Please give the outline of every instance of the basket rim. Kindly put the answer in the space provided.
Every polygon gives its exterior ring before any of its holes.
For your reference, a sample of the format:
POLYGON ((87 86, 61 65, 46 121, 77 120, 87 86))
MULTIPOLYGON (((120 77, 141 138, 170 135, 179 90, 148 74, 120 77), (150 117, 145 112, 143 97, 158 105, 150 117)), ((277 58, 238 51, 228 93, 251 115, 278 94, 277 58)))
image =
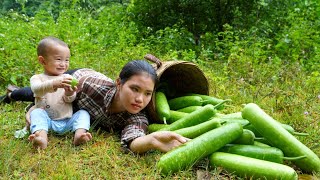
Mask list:
MULTIPOLYGON (((199 82, 194 82, 199 85, 200 84, 205 86, 203 87, 197 88, 202 90, 199 91, 204 91, 200 93, 208 95, 209 93, 209 87, 208 80, 204 73, 203 72, 198 66, 197 64, 187 61, 177 60, 175 60, 171 61, 163 61, 160 67, 155 69, 157 73, 158 79, 158 83, 160 83, 162 75, 166 73, 167 70, 171 68, 176 67, 182 68, 184 66, 188 67, 190 71, 190 69, 194 70, 194 71, 190 73, 190 72, 183 71, 184 73, 193 74, 198 74, 195 76, 199 76, 199 82), (202 82, 200 82, 200 81, 204 81, 202 82)), ((150 117, 152 121, 159 122, 161 122, 158 117, 156 113, 155 102, 155 94, 156 90, 155 90, 149 103, 147 107, 147 110, 150 117)), ((198 93, 200 92, 196 92, 194 93, 198 93)))

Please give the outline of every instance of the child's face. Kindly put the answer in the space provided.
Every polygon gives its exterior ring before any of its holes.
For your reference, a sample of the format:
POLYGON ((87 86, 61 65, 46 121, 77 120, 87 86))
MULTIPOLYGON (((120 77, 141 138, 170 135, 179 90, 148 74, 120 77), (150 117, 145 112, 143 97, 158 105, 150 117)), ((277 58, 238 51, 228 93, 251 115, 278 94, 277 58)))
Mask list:
POLYGON ((43 61, 41 62, 45 70, 45 72, 47 75, 56 76, 60 75, 67 71, 69 67, 70 52, 69 48, 64 46, 59 45, 55 45, 48 48, 46 57, 40 57, 38 58, 43 58, 43 61))

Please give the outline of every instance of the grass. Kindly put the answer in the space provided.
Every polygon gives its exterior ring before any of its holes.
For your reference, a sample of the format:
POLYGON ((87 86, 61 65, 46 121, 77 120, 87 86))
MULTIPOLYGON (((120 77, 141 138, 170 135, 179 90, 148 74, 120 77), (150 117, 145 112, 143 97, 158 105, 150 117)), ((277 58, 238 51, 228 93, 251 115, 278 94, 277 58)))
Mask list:
MULTIPOLYGON (((208 164, 208 160, 204 159, 194 165, 192 169, 186 170, 163 178, 156 169, 156 163, 162 154, 157 151, 151 151, 142 155, 124 152, 121 148, 118 133, 99 130, 93 130, 93 141, 85 145, 76 147, 71 144, 73 135, 69 134, 63 136, 49 135, 49 145, 47 149, 40 151, 33 149, 27 138, 17 139, 13 136, 14 131, 24 127, 24 108, 28 104, 23 102, 0 104, 0 153, 0 179, 194 179, 201 177, 205 179, 237 179, 220 168, 211 168, 208 164)), ((212 62, 203 62, 198 64, 208 79, 210 87, 210 94, 224 99, 229 98, 233 100, 232 106, 224 109, 223 113, 239 112, 245 103, 254 102, 260 105, 266 112, 279 121, 292 125, 297 131, 309 133, 308 137, 296 137, 320 157, 319 116, 319 88, 316 83, 311 83, 306 72, 295 72, 296 65, 288 66, 284 69, 261 65, 254 67, 244 65, 240 68, 238 64, 227 64, 212 62), (253 71, 253 73, 237 74, 236 67, 245 72, 253 71)), ((304 175, 300 174, 300 178, 320 178, 320 173, 312 175, 304 175)), ((3 88, 1 92, 6 92, 3 88)))

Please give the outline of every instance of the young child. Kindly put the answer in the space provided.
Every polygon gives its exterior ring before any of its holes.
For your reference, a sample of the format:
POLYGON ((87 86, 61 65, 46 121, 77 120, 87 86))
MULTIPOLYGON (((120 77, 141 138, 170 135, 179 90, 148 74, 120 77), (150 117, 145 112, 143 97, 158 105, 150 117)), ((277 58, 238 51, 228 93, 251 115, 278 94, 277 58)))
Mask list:
POLYGON ((35 108, 31 111, 30 116, 31 121, 30 130, 32 134, 29 136, 29 140, 32 142, 34 147, 44 149, 47 147, 48 141, 47 134, 49 129, 59 134, 62 134, 69 131, 74 131, 75 133, 73 143, 75 145, 79 145, 91 140, 93 136, 88 131, 90 127, 90 117, 88 112, 84 110, 80 110, 73 114, 72 102, 75 100, 77 87, 71 87, 72 76, 64 73, 68 70, 70 55, 70 51, 67 44, 59 39, 52 37, 46 37, 40 41, 37 48, 38 60, 44 69, 43 73, 32 76, 30 80, 31 88, 34 94, 35 100, 35 108))

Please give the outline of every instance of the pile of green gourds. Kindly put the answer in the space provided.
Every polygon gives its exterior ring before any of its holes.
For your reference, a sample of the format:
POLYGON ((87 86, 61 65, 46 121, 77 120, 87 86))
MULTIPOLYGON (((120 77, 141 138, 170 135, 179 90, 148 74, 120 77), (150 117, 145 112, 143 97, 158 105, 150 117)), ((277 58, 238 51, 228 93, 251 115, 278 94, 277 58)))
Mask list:
POLYGON ((161 91, 157 91, 155 95, 155 102, 157 114, 162 123, 154 123, 149 125, 149 132, 162 131, 173 131, 185 137, 190 138, 188 142, 164 154, 157 163, 157 167, 161 174, 166 175, 187 169, 203 158, 209 158, 211 167, 221 167, 231 173, 240 177, 258 179, 298 179, 297 172, 291 167, 285 164, 283 160, 290 160, 303 171, 307 173, 320 172, 320 159, 314 152, 298 140, 294 135, 308 135, 304 133, 295 132, 291 126, 279 122, 263 111, 257 104, 251 103, 245 105, 241 112, 226 114, 219 113, 219 110, 223 109, 226 102, 231 101, 217 98, 211 96, 191 93, 186 95, 167 99, 166 95, 161 91))

